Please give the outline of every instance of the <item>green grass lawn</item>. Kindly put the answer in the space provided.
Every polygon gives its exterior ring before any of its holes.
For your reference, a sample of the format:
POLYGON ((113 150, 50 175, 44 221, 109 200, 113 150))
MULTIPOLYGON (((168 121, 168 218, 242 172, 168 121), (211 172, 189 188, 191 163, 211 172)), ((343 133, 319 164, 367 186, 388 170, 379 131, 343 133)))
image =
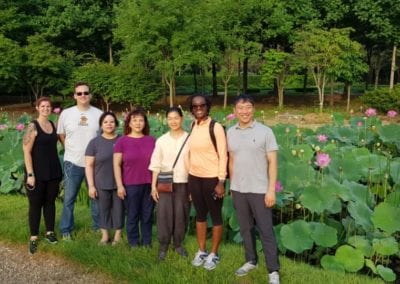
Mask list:
MULTIPOLYGON (((190 263, 191 258, 197 249, 195 236, 188 235, 184 244, 191 256, 187 259, 183 259, 171 250, 168 255, 166 261, 160 264, 157 260, 158 245, 154 231, 154 246, 150 249, 130 249, 125 238, 122 244, 116 247, 103 247, 96 245, 101 236, 90 229, 90 209, 85 204, 77 204, 75 210, 76 228, 73 242, 60 242, 56 245, 50 245, 43 241, 39 243, 39 250, 65 258, 79 264, 89 271, 100 271, 110 276, 117 283, 121 282, 138 283, 266 283, 267 276, 261 251, 259 267, 245 277, 239 278, 234 275, 234 271, 243 263, 244 259, 243 249, 240 245, 224 242, 220 250, 221 262, 215 271, 207 271, 202 268, 193 267, 190 263)), ((281 283, 288 283, 379 283, 383 283, 383 281, 363 275, 349 273, 344 275, 310 266, 281 256, 281 283)), ((19 195, 0 195, 0 240, 21 245, 27 245, 29 236, 27 217, 28 203, 26 197, 19 195)), ((58 231, 58 223, 60 216, 62 205, 59 201, 57 207, 56 231, 58 231)), ((45 234, 43 224, 41 230, 41 235, 45 234)))

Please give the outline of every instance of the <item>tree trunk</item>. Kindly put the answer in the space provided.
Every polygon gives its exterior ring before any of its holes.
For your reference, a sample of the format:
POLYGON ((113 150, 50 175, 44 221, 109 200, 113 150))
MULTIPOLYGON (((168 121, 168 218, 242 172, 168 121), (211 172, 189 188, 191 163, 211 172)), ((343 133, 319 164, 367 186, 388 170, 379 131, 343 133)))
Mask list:
POLYGON ((112 65, 113 65, 113 56, 112 41, 111 43, 110 41, 108 50, 109 52, 109 64, 112 65))
POLYGON ((212 95, 213 97, 217 97, 218 93, 216 92, 218 92, 217 87, 217 78, 216 63, 212 63, 212 95))
POLYGON ((224 97, 223 109, 226 109, 227 105, 228 89, 228 84, 229 80, 225 80, 227 81, 224 80, 224 97))
POLYGON ((393 47, 392 57, 391 66, 390 79, 389 88, 392 89, 393 89, 394 85, 394 77, 396 65, 396 55, 397 47, 395 44, 393 47))
POLYGON ((284 100, 284 85, 279 81, 277 81, 278 100, 278 106, 281 110, 283 108, 284 100))
POLYGON ((303 95, 305 95, 307 90, 308 74, 307 70, 306 70, 304 75, 303 84, 303 95))
POLYGON ((347 83, 347 102, 346 111, 349 112, 350 108, 351 91, 351 84, 349 83, 347 83))
POLYGON ((242 93, 247 93, 248 85, 248 58, 246 57, 243 62, 243 80, 242 93))
POLYGON ((377 89, 379 82, 380 69, 376 69, 375 72, 374 87, 374 89, 377 89))
POLYGON ((237 95, 240 95, 241 89, 241 61, 239 57, 238 62, 238 68, 237 83, 237 95))
POLYGON ((333 84, 334 86, 333 78, 331 78, 330 83, 330 106, 333 107, 334 103, 334 89, 333 84))

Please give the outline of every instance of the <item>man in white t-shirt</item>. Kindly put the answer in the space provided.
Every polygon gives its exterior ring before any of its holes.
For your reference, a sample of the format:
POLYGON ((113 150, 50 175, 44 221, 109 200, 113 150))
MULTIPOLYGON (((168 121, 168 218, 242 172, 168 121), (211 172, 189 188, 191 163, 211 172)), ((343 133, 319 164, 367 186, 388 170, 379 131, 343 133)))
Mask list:
MULTIPOLYGON (((91 96, 88 84, 80 82, 75 85, 73 98, 76 100, 76 105, 66 109, 61 113, 58 123, 57 132, 60 140, 64 146, 65 151, 64 156, 64 201, 63 210, 60 223, 60 228, 63 240, 71 240, 71 233, 74 227, 74 207, 78 192, 85 177, 85 161, 84 157, 86 148, 91 139, 97 136, 99 129, 99 119, 102 113, 100 109, 90 105, 91 96)), ((91 198, 91 211, 93 222, 93 229, 96 230, 100 227, 98 221, 99 215, 97 201, 91 198)))

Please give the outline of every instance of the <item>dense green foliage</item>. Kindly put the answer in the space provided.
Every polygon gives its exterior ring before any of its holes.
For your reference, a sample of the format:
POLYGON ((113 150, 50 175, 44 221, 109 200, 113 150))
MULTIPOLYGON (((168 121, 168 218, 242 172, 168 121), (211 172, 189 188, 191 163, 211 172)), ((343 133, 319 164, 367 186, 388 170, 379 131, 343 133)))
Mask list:
POLYGON ((389 83, 389 77, 396 79, 395 68, 391 56, 400 40, 400 7, 393 1, 304 0, 300 1, 263 0, 236 1, 232 0, 205 1, 169 0, 110 0, 94 1, 61 0, 19 1, 4 0, 0 4, 0 84, 2 91, 0 96, 28 94, 33 98, 43 95, 71 95, 71 87, 75 81, 84 79, 94 86, 97 96, 103 98, 105 109, 111 103, 118 102, 149 107, 161 95, 169 95, 169 104, 175 104, 175 94, 199 92, 216 94, 224 90, 224 95, 253 91, 262 93, 261 83, 252 89, 250 83, 251 74, 263 75, 266 83, 276 90, 282 108, 287 76, 283 76, 290 68, 293 76, 305 77, 297 88, 306 89, 308 83, 307 76, 314 79, 311 84, 318 89, 320 108, 324 103, 323 95, 326 81, 344 82, 348 86, 364 79, 366 84, 389 83), (276 57, 281 51, 292 60, 281 60, 276 57), (192 79, 182 86, 181 75, 192 79))
POLYGON ((400 110, 400 87, 396 86, 394 89, 390 90, 386 88, 381 88, 366 92, 361 98, 363 103, 367 106, 375 108, 381 111, 386 112, 390 110, 400 110))

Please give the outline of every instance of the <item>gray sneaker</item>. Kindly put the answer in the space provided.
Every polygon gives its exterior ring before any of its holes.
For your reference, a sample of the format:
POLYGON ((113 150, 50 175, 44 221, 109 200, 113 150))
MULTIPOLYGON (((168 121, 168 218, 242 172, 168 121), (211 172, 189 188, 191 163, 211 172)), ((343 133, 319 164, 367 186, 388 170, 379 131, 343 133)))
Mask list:
POLYGON ((257 266, 256 264, 252 264, 254 263, 250 261, 248 262, 247 262, 237 270, 236 270, 235 274, 238 276, 243 276, 247 275, 250 271, 256 268, 257 266))
POLYGON ((204 263, 203 267, 208 270, 212 270, 215 269, 220 260, 220 259, 216 254, 212 253, 210 253, 206 259, 204 263))
POLYGON ((192 265, 197 266, 195 267, 201 266, 204 262, 208 255, 207 252, 204 252, 199 250, 195 255, 194 259, 192 261, 192 265))
POLYGON ((279 273, 278 271, 273 271, 275 272, 269 273, 269 284, 280 284, 280 280, 279 273))

